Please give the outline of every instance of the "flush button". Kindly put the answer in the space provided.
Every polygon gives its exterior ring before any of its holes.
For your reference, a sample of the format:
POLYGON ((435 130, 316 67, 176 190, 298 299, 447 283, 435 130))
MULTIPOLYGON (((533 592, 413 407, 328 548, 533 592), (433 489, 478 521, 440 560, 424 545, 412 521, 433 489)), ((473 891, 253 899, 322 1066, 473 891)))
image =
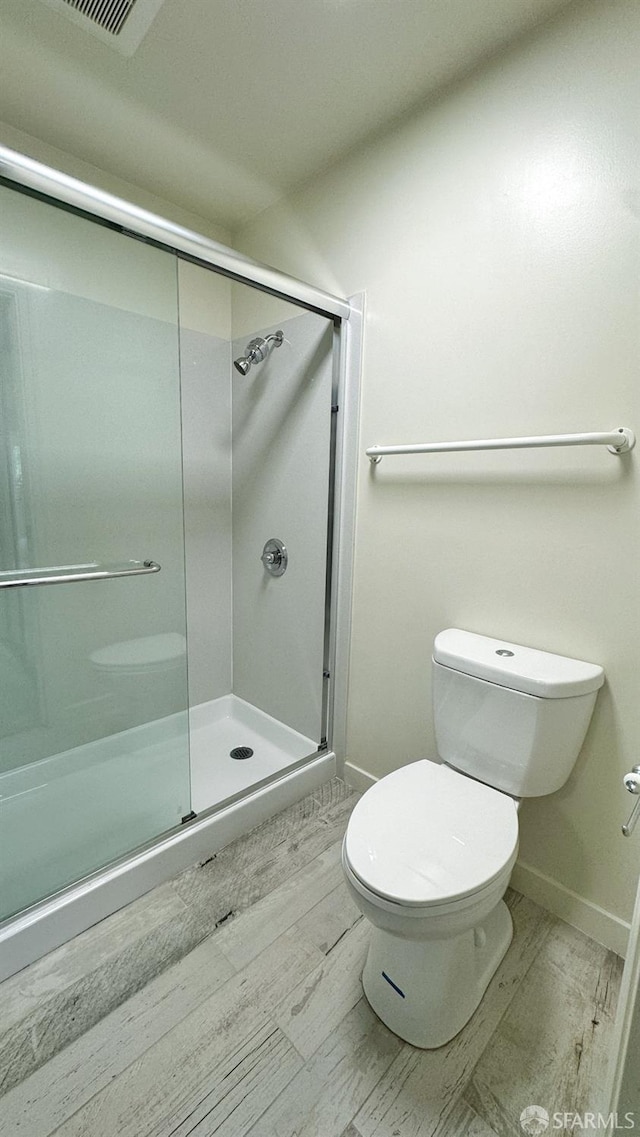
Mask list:
POLYGON ((515 653, 507 649, 498 649, 496 652, 497 655, 503 657, 513 657, 515 653))

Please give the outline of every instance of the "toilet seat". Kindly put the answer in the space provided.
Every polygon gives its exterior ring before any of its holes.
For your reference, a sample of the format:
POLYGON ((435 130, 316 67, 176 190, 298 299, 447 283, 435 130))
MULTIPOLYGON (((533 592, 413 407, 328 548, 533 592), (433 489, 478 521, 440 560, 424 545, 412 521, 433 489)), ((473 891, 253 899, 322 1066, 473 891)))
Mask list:
POLYGON ((398 920, 431 921, 459 916, 466 920, 466 914, 480 908, 484 909, 487 904, 491 907, 501 898, 508 884, 515 861, 515 855, 492 882, 476 892, 454 898, 447 897, 440 901, 422 905, 407 905, 383 896, 366 885, 354 872, 348 859, 343 841, 342 858, 343 869, 348 882, 356 893, 378 909, 389 914, 398 920))
POLYGON ((505 794, 461 774, 447 766, 422 760, 403 767, 382 779, 367 791, 356 805, 349 821, 344 843, 345 860, 353 874, 371 894, 406 908, 432 909, 477 896, 510 871, 517 855, 518 825, 516 802, 505 794))

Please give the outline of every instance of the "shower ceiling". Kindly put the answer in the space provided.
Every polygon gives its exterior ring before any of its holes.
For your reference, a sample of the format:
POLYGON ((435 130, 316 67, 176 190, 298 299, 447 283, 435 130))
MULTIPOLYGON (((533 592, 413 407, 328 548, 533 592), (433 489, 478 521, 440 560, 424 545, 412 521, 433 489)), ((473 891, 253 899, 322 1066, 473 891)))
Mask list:
MULTIPOLYGON (((567 4, 570 0, 269 0, 174 0, 164 4, 136 53, 130 59, 121 56, 39 0, 2 0, 0 19, 0 121, 231 229, 363 141, 366 137, 567 4)), ((13 142, 0 128, 0 141, 13 142)))

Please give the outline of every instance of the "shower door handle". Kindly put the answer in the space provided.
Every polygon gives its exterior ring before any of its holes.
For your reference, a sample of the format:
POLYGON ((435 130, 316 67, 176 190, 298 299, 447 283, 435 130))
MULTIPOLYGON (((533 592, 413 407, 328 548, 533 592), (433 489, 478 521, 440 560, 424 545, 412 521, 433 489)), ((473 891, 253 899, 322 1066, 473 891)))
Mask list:
POLYGON ((151 560, 130 561, 115 565, 100 565, 94 562, 88 564, 30 569, 10 570, 0 573, 0 589, 40 585, 45 585, 110 579, 151 574, 161 571, 161 565, 151 560))

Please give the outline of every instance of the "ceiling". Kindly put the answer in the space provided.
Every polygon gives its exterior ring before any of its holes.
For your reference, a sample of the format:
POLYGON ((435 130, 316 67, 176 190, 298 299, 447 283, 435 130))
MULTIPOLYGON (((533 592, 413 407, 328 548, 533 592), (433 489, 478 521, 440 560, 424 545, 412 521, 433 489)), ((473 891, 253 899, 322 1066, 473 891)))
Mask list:
POLYGON ((166 0, 136 54, 126 59, 38 0, 0 0, 0 120, 212 221, 233 228, 336 160, 377 130, 527 30, 567 5, 571 0, 166 0))

